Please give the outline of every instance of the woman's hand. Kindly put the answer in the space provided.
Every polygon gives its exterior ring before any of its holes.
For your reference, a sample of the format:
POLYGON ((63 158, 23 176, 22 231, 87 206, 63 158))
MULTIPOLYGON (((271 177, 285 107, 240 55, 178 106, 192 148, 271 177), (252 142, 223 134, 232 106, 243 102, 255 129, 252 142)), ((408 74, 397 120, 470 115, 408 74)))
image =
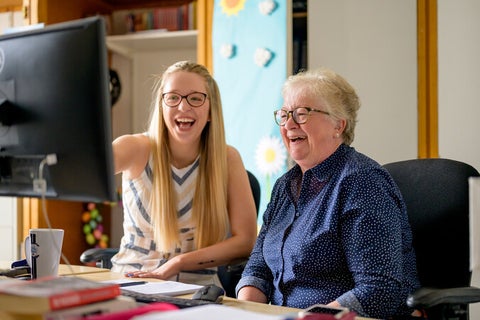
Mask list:
POLYGON ((143 271, 141 270, 129 272, 125 274, 126 277, 137 278, 154 278, 163 280, 167 280, 179 274, 181 270, 179 261, 178 256, 171 259, 158 268, 152 271, 143 271))

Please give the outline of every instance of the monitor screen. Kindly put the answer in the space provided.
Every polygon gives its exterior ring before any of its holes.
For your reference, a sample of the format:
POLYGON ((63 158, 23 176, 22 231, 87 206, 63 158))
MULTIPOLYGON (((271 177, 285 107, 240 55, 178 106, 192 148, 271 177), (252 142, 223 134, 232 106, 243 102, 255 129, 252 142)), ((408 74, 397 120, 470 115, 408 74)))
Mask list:
POLYGON ((45 28, 0 36, 0 196, 38 197, 87 202, 115 201, 116 195, 113 168, 110 98, 105 26, 103 19, 98 16, 47 26, 45 28))

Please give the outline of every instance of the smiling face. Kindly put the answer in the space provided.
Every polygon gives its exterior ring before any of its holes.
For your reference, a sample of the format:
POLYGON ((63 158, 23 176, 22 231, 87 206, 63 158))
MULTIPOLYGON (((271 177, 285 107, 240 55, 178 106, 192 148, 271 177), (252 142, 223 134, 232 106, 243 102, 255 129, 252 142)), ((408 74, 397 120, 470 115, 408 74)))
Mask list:
MULTIPOLYGON (((202 132, 206 124, 209 121, 210 103, 208 96, 204 104, 199 107, 193 107, 189 105, 185 98, 182 99, 177 107, 169 107, 162 101, 163 116, 168 132, 171 146, 176 145, 181 145, 197 150, 200 142, 202 132)), ((175 93, 184 96, 194 92, 207 93, 205 80, 199 75, 192 72, 182 71, 178 71, 169 75, 165 80, 163 90, 164 93, 175 93)))
MULTIPOLYGON (((315 112, 311 112, 306 123, 300 125, 295 123, 291 116, 285 125, 280 127, 282 138, 285 145, 291 157, 301 168, 303 172, 319 164, 331 155, 338 147, 342 142, 341 134, 345 126, 345 120, 335 120, 331 116, 321 113, 315 112)), ((328 111, 325 105, 313 94, 307 90, 305 85, 298 85, 290 88, 284 95, 284 106, 281 108, 290 111, 300 107, 308 107, 321 110, 328 111)))

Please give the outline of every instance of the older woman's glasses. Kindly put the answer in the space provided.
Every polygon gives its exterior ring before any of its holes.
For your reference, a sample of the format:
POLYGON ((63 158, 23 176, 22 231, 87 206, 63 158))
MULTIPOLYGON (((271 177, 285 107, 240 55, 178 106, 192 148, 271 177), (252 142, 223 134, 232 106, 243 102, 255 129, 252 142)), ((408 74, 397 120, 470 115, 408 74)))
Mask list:
POLYGON ((162 99, 165 104, 169 107, 176 107, 181 103, 182 99, 185 99, 190 106, 193 107, 201 107, 205 103, 207 96, 207 94, 200 92, 193 92, 187 95, 181 95, 176 93, 170 92, 169 93, 165 93, 162 95, 162 99))
POLYGON ((309 117, 311 112, 316 112, 321 113, 326 115, 330 115, 330 113, 325 111, 308 107, 299 107, 290 111, 282 109, 274 111, 274 117, 277 124, 281 126, 284 126, 288 120, 290 116, 293 118, 294 122, 298 124, 302 124, 306 123, 309 117))

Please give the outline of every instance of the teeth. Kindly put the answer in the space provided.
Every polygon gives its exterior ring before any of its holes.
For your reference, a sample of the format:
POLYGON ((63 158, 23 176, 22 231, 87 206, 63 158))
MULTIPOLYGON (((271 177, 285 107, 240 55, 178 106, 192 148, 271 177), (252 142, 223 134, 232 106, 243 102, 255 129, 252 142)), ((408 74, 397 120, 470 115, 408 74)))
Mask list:
POLYGON ((182 123, 190 123, 195 121, 191 119, 190 119, 178 119, 175 121, 182 123))
POLYGON ((298 141, 303 140, 306 138, 304 137, 290 137, 290 139, 289 137, 290 141, 294 142, 298 141))

